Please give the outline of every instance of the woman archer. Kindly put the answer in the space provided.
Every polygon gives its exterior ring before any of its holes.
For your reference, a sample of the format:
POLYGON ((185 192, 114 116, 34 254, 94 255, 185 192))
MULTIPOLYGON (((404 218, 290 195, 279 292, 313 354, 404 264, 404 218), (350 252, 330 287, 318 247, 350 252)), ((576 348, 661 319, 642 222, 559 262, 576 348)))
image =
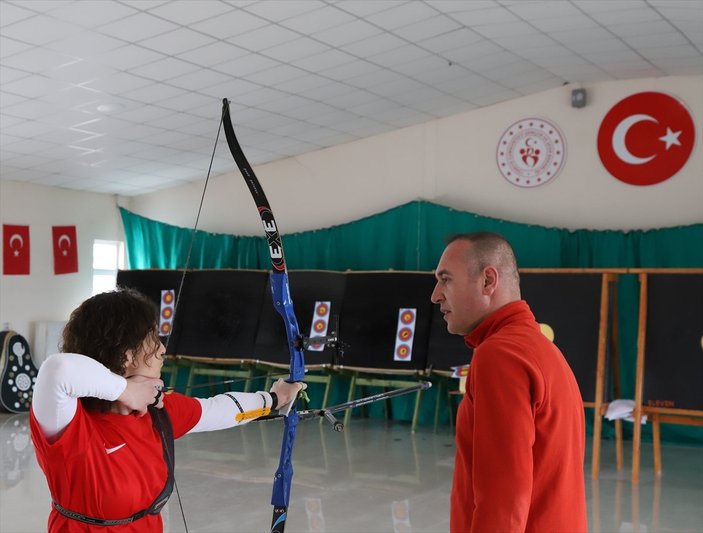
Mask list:
POLYGON ((46 477, 52 499, 52 508, 48 521, 49 532, 151 532, 164 530, 160 512, 173 488, 173 440, 190 433, 218 430, 241 425, 293 402, 304 384, 278 380, 268 392, 229 392, 206 399, 194 398, 177 393, 162 394, 163 382, 160 377, 165 349, 158 336, 156 306, 138 291, 123 289, 97 295, 87 300, 74 310, 63 332, 62 352, 51 356, 41 365, 36 381, 30 415, 31 434, 38 462, 46 477))

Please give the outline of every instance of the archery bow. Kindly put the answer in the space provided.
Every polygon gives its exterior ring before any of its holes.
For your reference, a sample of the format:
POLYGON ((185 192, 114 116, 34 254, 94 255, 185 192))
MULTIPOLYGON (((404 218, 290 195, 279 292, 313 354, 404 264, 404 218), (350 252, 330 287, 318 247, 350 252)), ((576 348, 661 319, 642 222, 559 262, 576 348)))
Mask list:
MULTIPOLYGON (((267 240, 272 269, 270 281, 274 306, 284 321, 291 356, 289 382, 300 382, 304 378, 305 370, 303 349, 299 342, 300 337, 298 325, 289 291, 289 283, 281 239, 272 211, 262 188, 251 166, 247 160, 235 135, 230 116, 228 99, 224 98, 223 103, 222 120, 226 138, 230 151, 251 193, 259 213, 267 240)), ((271 529, 271 533, 283 533, 286 521, 293 473, 292 462, 292 454, 299 417, 293 401, 291 409, 284 421, 284 431, 278 468, 275 474, 271 502, 274 507, 271 529)))

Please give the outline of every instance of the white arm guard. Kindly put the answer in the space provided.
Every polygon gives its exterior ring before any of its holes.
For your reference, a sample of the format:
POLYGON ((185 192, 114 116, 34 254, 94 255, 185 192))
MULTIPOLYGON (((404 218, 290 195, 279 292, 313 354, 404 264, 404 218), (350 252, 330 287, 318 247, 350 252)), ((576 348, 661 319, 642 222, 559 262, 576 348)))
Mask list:
POLYGON ((224 429, 244 424, 256 418, 269 414, 273 406, 273 400, 271 394, 267 392, 246 393, 240 392, 229 392, 206 399, 197 398, 203 408, 200 420, 188 433, 192 433, 224 429))

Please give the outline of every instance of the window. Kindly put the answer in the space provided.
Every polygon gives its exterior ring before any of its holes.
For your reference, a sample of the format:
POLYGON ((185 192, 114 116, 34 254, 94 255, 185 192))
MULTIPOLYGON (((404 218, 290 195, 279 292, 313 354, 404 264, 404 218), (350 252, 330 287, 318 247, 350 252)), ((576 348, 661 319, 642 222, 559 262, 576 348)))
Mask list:
POLYGON ((120 241, 95 240, 93 246, 93 295, 103 292, 114 290, 116 286, 117 271, 124 268, 124 244, 120 241))

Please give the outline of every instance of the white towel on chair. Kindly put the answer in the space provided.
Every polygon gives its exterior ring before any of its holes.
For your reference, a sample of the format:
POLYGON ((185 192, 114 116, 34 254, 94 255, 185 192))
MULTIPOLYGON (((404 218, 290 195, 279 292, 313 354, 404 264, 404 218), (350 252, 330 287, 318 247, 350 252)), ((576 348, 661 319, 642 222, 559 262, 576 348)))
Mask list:
MULTIPOLYGON (((609 403, 605 416, 609 420, 623 419, 627 421, 634 422, 634 417, 633 413, 635 405, 634 400, 618 399, 609 403)), ((647 419, 647 415, 641 415, 641 423, 646 425, 647 419)))

